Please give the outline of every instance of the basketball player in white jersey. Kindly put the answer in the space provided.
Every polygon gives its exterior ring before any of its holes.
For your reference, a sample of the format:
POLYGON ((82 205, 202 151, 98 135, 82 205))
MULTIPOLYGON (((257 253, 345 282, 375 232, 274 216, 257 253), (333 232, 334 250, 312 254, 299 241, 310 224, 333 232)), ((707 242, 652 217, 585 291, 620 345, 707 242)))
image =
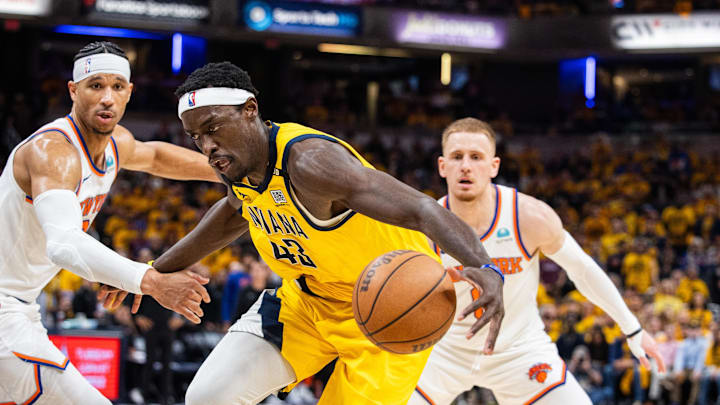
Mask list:
POLYGON ((111 404, 78 371, 50 341, 40 319, 39 306, 34 302, 42 289, 63 267, 90 281, 96 281, 138 294, 149 294, 166 307, 181 314, 199 324, 200 300, 210 301, 203 285, 209 280, 189 272, 161 274, 147 264, 134 262, 119 255, 85 233, 98 212, 120 168, 142 171, 168 178, 217 181, 213 171, 202 154, 161 142, 138 143, 129 131, 117 124, 123 115, 132 90, 129 62, 120 48, 108 41, 87 45, 76 57, 72 80, 67 84, 73 103, 71 113, 42 127, 12 151, 0 179, 0 404, 111 404))
MULTIPOLYGON (((556 346, 545 332, 536 302, 539 279, 539 256, 541 252, 565 269, 579 291, 613 318, 627 336, 630 349, 643 365, 649 367, 648 355, 656 360, 660 371, 664 371, 665 367, 651 336, 645 333, 606 274, 563 228, 560 218, 547 204, 511 188, 491 183, 499 171, 500 158, 495 155, 495 134, 488 124, 473 118, 466 118, 453 122, 443 133, 442 141, 443 155, 438 159, 440 175, 447 180, 449 194, 438 201, 475 228, 492 259, 505 275, 504 294, 505 317, 492 355, 482 345, 488 328, 482 328, 471 340, 466 339, 467 328, 483 310, 471 305, 478 293, 469 283, 455 282, 458 310, 461 315, 440 342, 436 344, 409 404, 414 405, 448 405, 460 394, 476 385, 491 389, 500 405, 535 404, 591 404, 590 399, 571 374, 558 354, 556 346)), ((457 260, 440 251, 445 266, 461 277, 462 271, 457 260)))

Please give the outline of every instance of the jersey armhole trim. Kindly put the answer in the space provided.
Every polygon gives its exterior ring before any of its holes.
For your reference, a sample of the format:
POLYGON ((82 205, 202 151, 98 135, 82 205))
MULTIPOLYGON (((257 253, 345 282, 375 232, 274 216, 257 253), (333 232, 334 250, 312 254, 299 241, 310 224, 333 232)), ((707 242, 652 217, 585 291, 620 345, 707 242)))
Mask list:
POLYGON ((519 223, 519 217, 518 200, 517 189, 513 189, 513 218, 514 228, 516 236, 516 240, 521 252, 527 261, 531 261, 532 256, 526 248, 522 240, 519 223))
POLYGON ((118 174, 120 169, 119 152, 115 141, 113 137, 112 136, 110 137, 111 145, 115 159, 115 171, 116 175, 118 174))
MULTIPOLYGON (((345 217, 335 224, 331 226, 323 226, 316 224, 314 220, 306 215, 304 206, 300 205, 298 201, 294 197, 294 193, 291 189, 290 177, 287 170, 287 163, 289 156, 290 148, 297 142, 311 138, 317 138, 327 140, 339 144, 347 149, 344 145, 334 138, 323 134, 305 134, 296 137, 287 142, 284 148, 281 166, 281 170, 284 178, 285 187, 291 200, 302 216, 311 227, 320 231, 330 231, 339 228, 358 212, 349 209, 327 221, 332 221, 344 215, 345 217)), ((354 157, 358 157, 353 154, 354 157)), ((352 153, 350 150, 347 151, 352 153)))

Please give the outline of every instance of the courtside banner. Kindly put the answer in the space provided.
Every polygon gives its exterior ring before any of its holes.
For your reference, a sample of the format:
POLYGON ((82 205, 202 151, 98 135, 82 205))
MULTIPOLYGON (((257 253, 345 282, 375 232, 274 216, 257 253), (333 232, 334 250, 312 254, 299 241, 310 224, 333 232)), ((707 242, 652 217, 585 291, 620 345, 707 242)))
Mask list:
POLYGON ((83 9, 85 13, 91 16, 102 17, 144 19, 157 19, 169 21, 173 21, 200 22, 209 19, 210 13, 209 0, 83 0, 83 9))
POLYGON ((669 14, 616 16, 611 19, 610 35, 614 46, 619 49, 636 50, 681 49, 706 48, 720 48, 720 13, 693 13, 687 16, 669 14))
POLYGON ((117 337, 106 337, 63 335, 49 335, 50 340, 64 353, 83 376, 108 399, 115 400, 119 399, 120 385, 120 368, 122 341, 117 337))
POLYGON ((299 34, 304 35, 313 35, 343 37, 352 37, 360 34, 361 26, 361 9, 354 7, 345 7, 297 2, 281 2, 261 0, 254 0, 246 1, 240 0, 239 4, 240 8, 239 16, 241 23, 251 30, 256 31, 264 31, 299 34))
POLYGON ((51 0, 0 0, 0 14, 37 16, 43 16, 49 14, 51 0))
POLYGON ((507 33, 506 23, 503 19, 421 11, 394 11, 391 15, 392 27, 394 40, 402 44, 436 45, 478 49, 499 49, 505 45, 507 33))

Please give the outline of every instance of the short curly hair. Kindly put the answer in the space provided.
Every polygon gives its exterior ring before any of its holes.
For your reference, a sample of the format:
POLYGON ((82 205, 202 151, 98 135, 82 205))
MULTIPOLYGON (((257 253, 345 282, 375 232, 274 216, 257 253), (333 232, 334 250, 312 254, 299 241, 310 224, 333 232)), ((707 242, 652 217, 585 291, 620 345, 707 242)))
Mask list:
POLYGON ((97 54, 106 53, 114 54, 122 57, 128 59, 126 54, 123 49, 116 44, 112 42, 108 41, 99 41, 97 42, 93 42, 83 47, 74 57, 74 61, 75 61, 86 56, 97 54))
POLYGON ((210 63, 192 72, 185 81, 175 92, 176 96, 180 97, 189 92, 205 88, 214 87, 222 87, 243 89, 252 93, 256 96, 260 93, 253 85, 250 77, 248 73, 242 69, 227 61, 218 63, 210 63))

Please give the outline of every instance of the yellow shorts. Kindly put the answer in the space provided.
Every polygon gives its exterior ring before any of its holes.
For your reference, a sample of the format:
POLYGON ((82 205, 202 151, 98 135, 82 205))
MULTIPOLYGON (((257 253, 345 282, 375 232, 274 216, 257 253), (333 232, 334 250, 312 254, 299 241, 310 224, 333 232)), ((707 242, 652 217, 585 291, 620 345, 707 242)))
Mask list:
POLYGON ((257 311, 262 319, 263 337, 280 348, 282 355, 293 366, 298 382, 311 376, 337 358, 337 363, 318 405, 331 405, 350 404, 405 405, 413 391, 430 354, 430 349, 414 354, 393 354, 380 349, 368 340, 359 329, 354 318, 351 303, 334 301, 312 296, 304 292, 293 282, 286 282, 273 294, 266 292, 261 298, 262 302, 257 311))

